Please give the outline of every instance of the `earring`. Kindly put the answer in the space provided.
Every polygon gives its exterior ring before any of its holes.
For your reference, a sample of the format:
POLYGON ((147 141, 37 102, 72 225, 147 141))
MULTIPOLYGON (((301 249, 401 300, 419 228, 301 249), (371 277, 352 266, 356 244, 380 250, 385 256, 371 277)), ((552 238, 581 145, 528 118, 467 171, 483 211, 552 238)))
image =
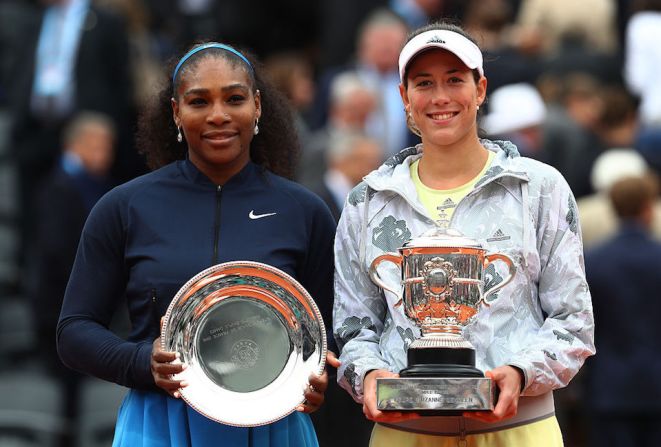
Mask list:
POLYGON ((254 129, 254 135, 257 135, 259 132, 258 122, 258 118, 257 117, 256 122, 254 129))
POLYGON ((409 110, 406 116, 406 124, 410 131, 419 137, 421 137, 421 135, 420 131, 415 123, 411 114, 409 110))
POLYGON ((177 127, 178 131, 177 138, 177 140, 180 144, 183 140, 183 137, 181 133, 181 128, 179 127, 177 127))
POLYGON ((478 104, 476 107, 476 110, 479 110, 480 106, 478 104))

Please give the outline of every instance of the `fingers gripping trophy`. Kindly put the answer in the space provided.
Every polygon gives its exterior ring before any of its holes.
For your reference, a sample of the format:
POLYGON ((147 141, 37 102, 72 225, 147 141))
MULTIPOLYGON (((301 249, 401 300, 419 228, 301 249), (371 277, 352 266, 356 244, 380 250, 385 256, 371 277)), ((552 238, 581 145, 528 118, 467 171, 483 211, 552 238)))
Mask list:
POLYGON ((467 237, 457 230, 448 228, 448 220, 441 219, 434 228, 407 242, 394 253, 386 253, 375 258, 370 267, 370 275, 374 284, 401 297, 394 307, 403 305, 406 316, 420 328, 421 336, 408 347, 407 358, 408 366, 401 371, 399 378, 377 378, 377 403, 379 410, 413 410, 426 414, 450 415, 472 410, 493 410, 496 399, 494 385, 475 365, 475 348, 462 335, 463 328, 478 317, 479 306, 490 306, 490 299, 514 278, 515 268, 512 259, 504 254, 490 253, 477 241, 467 237), (510 272, 500 284, 484 292, 484 274, 487 267, 494 262, 503 262, 510 272), (399 265, 401 273, 401 285, 385 284, 376 268, 385 261, 399 265))

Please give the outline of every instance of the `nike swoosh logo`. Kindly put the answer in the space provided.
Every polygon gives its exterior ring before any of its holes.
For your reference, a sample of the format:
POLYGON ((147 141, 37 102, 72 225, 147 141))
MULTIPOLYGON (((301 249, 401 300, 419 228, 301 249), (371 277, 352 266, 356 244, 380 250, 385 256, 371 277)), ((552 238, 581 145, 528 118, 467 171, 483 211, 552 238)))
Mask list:
POLYGON ((253 220, 275 215, 278 213, 272 212, 274 213, 255 214, 254 215, 254 210, 251 210, 249 214, 249 218, 253 220))

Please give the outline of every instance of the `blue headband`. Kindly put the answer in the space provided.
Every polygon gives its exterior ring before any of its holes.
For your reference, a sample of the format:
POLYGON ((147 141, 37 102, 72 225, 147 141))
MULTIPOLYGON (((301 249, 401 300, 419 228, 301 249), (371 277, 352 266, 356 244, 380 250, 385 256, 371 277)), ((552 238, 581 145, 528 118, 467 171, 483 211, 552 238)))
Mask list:
POLYGON ((174 84, 178 72, 181 67, 191 56, 200 51, 211 48, 216 48, 224 50, 234 54, 240 58, 246 63, 252 73, 253 69, 252 65, 249 61, 245 56, 233 48, 229 46, 218 43, 212 42, 205 44, 201 45, 191 50, 182 57, 176 66, 174 70, 172 80, 174 84))

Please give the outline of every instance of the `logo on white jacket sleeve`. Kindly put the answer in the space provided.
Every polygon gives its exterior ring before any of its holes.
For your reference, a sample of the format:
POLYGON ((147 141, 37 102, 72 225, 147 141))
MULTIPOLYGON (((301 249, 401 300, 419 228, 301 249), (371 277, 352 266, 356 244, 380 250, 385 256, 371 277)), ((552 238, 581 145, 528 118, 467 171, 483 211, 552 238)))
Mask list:
POLYGON ((361 182, 356 186, 352 189, 348 196, 348 203, 353 206, 357 206, 360 202, 361 203, 365 202, 366 196, 369 200, 373 197, 376 191, 369 187, 365 182, 361 182))
POLYGON ((574 234, 578 234, 578 223, 576 205, 572 197, 570 195, 568 198, 568 211, 566 216, 566 220, 568 224, 570 229, 574 234))

